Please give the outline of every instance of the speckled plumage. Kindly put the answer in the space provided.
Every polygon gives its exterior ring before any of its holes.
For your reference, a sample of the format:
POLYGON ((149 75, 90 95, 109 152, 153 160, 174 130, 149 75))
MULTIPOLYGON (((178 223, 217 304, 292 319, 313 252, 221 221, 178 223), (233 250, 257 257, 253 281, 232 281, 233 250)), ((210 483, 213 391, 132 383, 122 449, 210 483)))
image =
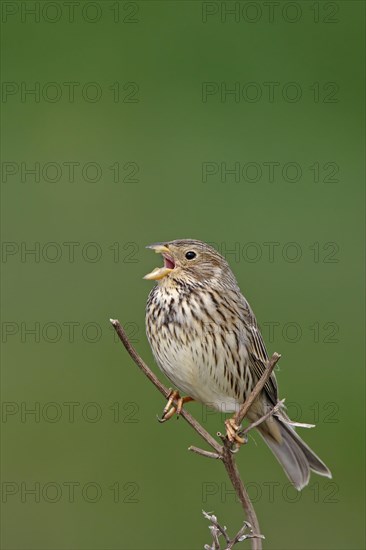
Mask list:
MULTIPOLYGON (((198 401, 223 412, 236 412, 251 391, 263 372, 268 358, 267 352, 254 315, 248 303, 241 293, 231 269, 224 258, 215 250, 201 241, 186 239, 152 245, 151 248, 162 249, 167 267, 149 295, 146 310, 146 327, 148 339, 158 365, 168 378, 180 391, 198 401), (196 256, 189 261, 185 256, 189 250, 196 256)), ((259 431, 285 469, 288 476, 299 489, 308 483, 311 468, 322 475, 330 475, 329 470, 299 437, 291 426, 285 422, 289 420, 283 410, 275 418, 260 425, 259 431)), ((249 411, 248 418, 254 421, 278 402, 278 392, 276 379, 273 373, 261 395, 249 411)))

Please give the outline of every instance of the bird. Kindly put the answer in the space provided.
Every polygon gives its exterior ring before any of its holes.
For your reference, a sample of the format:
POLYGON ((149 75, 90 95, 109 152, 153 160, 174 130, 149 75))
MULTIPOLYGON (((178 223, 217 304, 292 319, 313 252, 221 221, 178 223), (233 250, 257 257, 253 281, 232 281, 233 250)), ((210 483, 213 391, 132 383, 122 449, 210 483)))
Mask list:
MULTIPOLYGON (((192 239, 178 239, 170 241, 154 243, 146 247, 162 255, 164 265, 145 275, 144 279, 157 282, 149 294, 146 306, 146 334, 155 359, 160 369, 178 390, 171 390, 170 398, 163 412, 162 422, 179 412, 187 401, 196 401, 223 413, 236 413, 245 401, 264 372, 269 358, 256 318, 248 302, 241 292, 236 279, 227 261, 216 249, 200 240, 192 239), (183 398, 180 393, 186 394, 183 398)), ((296 489, 300 490, 308 484, 311 471, 331 479, 331 472, 325 464, 299 436, 279 400, 278 385, 273 371, 263 389, 251 406, 246 418, 252 424, 276 406, 276 413, 259 424, 256 428, 283 468, 285 473, 296 489)), ((228 439, 239 444, 245 442, 240 437, 238 428, 232 421, 226 423, 228 439)))

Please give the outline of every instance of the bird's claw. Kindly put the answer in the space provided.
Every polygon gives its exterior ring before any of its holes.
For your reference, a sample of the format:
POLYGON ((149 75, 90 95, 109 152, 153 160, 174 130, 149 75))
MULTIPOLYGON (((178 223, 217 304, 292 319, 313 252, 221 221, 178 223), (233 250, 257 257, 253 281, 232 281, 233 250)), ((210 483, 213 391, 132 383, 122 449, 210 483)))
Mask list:
POLYGON ((228 441, 232 444, 233 448, 233 452, 237 452, 241 446, 247 442, 247 438, 244 438, 239 435, 241 427, 236 424, 234 418, 230 418, 225 420, 226 434, 228 441))
POLYGON ((164 407, 162 416, 160 419, 157 415, 158 422, 163 423, 173 417, 176 412, 178 419, 183 407, 184 403, 194 400, 190 396, 180 397, 179 391, 170 389, 168 396, 168 401, 165 407, 164 407))

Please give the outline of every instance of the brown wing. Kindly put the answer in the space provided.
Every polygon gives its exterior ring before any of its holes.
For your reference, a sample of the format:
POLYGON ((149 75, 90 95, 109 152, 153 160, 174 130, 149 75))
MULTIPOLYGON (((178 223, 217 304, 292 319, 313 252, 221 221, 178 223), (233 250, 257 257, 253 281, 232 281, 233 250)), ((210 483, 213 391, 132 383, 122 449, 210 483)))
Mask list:
MULTIPOLYGON (((245 310, 245 313, 243 321, 245 323, 249 340, 248 353, 252 369, 258 380, 262 376, 265 371, 269 358, 262 336, 258 327, 256 319, 253 312, 244 297, 242 297, 245 310)), ((278 388, 275 375, 273 373, 263 388, 273 406, 278 402, 278 388)))

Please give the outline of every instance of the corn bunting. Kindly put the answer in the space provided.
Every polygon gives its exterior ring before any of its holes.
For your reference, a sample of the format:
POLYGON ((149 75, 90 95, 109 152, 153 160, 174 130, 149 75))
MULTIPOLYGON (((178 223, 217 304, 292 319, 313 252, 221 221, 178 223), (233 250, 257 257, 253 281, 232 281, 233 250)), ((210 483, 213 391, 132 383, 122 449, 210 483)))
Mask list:
MULTIPOLYGON (((179 413, 185 401, 195 400, 222 412, 236 412, 248 396, 265 369, 269 358, 252 309, 241 293, 235 278, 226 260, 212 247, 198 240, 185 239, 153 244, 148 247, 163 255, 164 266, 153 270, 145 279, 158 281, 148 296, 146 311, 146 324, 147 336, 155 358, 160 368, 173 384, 188 396, 178 399, 178 392, 173 393, 169 404, 164 410, 163 420, 169 418, 175 411, 179 413), (177 405, 170 409, 169 405, 175 401, 177 405)), ((286 474, 297 489, 301 489, 308 484, 311 470, 323 476, 332 477, 329 469, 298 435, 283 408, 258 426, 258 430, 282 466, 286 474)), ((278 403, 278 390, 276 378, 273 373, 261 393, 249 410, 247 417, 250 422, 255 422, 278 403)))

